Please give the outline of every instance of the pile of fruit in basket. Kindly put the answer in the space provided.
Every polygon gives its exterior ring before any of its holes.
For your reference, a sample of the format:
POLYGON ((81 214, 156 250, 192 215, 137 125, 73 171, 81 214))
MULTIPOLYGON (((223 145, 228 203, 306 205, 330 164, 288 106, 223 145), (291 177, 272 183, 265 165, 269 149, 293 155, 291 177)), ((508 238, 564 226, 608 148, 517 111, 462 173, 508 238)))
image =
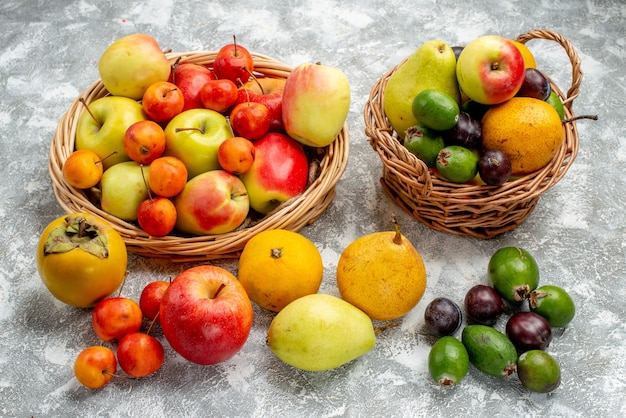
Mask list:
POLYGON ((109 94, 85 104, 76 124, 75 150, 63 164, 63 177, 71 186, 90 192, 103 211, 124 221, 135 222, 151 236, 165 236, 174 230, 185 235, 219 234, 232 231, 241 226, 251 211, 262 216, 305 190, 309 179, 309 160, 306 147, 324 147, 333 142, 344 126, 350 103, 350 87, 346 75, 339 69, 319 64, 304 63, 295 67, 286 78, 266 76, 255 72, 253 55, 235 40, 219 49, 211 66, 185 60, 184 55, 172 63, 153 38, 144 34, 134 34, 119 39, 109 46, 99 58, 100 79, 109 94))
POLYGON ((564 141, 563 120, 563 105, 558 94, 552 90, 550 79, 537 69, 534 57, 524 44, 495 35, 486 35, 475 39, 464 46, 451 46, 441 40, 431 40, 423 43, 390 77, 384 91, 384 111, 392 126, 408 150, 425 163, 434 173, 453 183, 470 183, 496 185, 541 169, 551 161, 564 141))

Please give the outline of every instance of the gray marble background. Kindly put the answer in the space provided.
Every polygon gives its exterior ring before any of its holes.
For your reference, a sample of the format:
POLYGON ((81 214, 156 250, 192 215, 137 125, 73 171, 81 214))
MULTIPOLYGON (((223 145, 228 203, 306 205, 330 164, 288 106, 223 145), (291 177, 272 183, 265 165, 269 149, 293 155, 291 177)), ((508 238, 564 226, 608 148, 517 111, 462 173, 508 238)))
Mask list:
MULTIPOLYGON (((626 146, 624 122, 625 103, 626 5, 622 0, 425 0, 267 1, 234 0, 227 2, 160 0, 136 1, 63 1, 25 0, 0 3, 0 302, 0 416, 280 416, 284 417, 387 416, 553 416, 560 417, 625 416, 626 366, 624 210, 626 146), (265 347, 265 332, 273 316, 255 307, 253 331, 242 351, 226 362, 207 367, 190 364, 166 347, 166 362, 158 374, 141 381, 117 379, 101 390, 91 391, 78 384, 71 369, 79 350, 99 342, 90 326, 90 311, 67 307, 53 299, 38 278, 34 254, 40 231, 63 212, 53 196, 47 168, 48 148, 58 121, 77 95, 96 79, 99 54, 115 39, 134 32, 151 33, 163 47, 178 51, 216 50, 236 35, 243 46, 293 65, 312 60, 343 68, 351 81, 353 100, 349 117, 351 147, 348 167, 337 187, 337 197, 318 222, 301 230, 320 248, 326 268, 321 292, 337 294, 334 272, 340 253, 352 240, 364 234, 389 228, 389 214, 396 213, 404 230, 424 258, 428 271, 428 288, 422 301, 397 327, 381 334, 373 351, 344 367, 321 373, 301 372, 282 363, 265 347), (431 230, 396 209, 378 185, 382 166, 364 134, 363 108, 375 80, 428 39, 439 38, 460 45, 486 33, 512 37, 536 28, 554 29, 570 39, 581 57, 584 79, 573 112, 598 114, 599 121, 579 121, 580 151, 566 178, 542 197, 535 212, 518 229, 489 241, 453 236, 431 230), (425 361, 432 341, 422 333, 424 306, 436 296, 446 296, 460 303, 472 284, 487 283, 486 266, 491 253, 504 245, 519 245, 534 254, 541 268, 541 283, 563 286, 573 295, 578 309, 574 322, 556 334, 548 350, 562 366, 562 386, 550 395, 527 392, 516 379, 502 380, 488 377, 473 369, 459 387, 444 390, 431 382, 425 361)), ((170 278, 189 266, 131 256, 125 294, 138 299, 142 287, 151 280, 170 278)), ((528 44, 541 67, 563 88, 569 87, 571 68, 563 50, 553 42, 536 40, 528 44)), ((236 261, 217 263, 235 273, 236 261)))

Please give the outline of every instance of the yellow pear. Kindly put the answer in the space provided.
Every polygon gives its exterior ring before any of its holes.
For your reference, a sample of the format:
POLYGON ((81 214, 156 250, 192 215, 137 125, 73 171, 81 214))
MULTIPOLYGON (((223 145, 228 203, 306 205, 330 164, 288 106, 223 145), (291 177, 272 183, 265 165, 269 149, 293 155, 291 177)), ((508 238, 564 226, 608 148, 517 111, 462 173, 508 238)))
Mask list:
POLYGON ((390 320, 399 318, 409 312, 422 298, 426 285, 426 269, 421 257, 412 244, 400 231, 397 221, 394 219, 395 231, 384 231, 372 233, 358 238, 345 248, 338 262, 336 276, 338 288, 343 299, 362 310, 374 320, 390 320))
POLYGON ((336 296, 316 293, 295 299, 282 309, 271 322, 267 335, 267 343, 272 352, 280 359, 291 366, 308 371, 322 371, 339 367, 365 354, 374 347, 376 339, 371 319, 363 312, 336 296))
POLYGON ((435 89, 450 95, 460 104, 461 98, 456 76, 456 60, 454 52, 448 44, 441 40, 431 40, 422 44, 390 77, 384 90, 383 105, 384 111, 392 126, 399 136, 403 139, 408 128, 415 125, 417 121, 412 112, 412 102, 416 95, 424 89, 435 89))

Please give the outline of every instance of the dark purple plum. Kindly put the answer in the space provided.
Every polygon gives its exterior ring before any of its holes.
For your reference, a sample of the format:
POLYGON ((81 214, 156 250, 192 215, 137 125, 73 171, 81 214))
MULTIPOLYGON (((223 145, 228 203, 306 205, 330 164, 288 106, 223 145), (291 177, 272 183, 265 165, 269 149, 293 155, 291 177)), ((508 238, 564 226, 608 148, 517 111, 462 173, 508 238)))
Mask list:
POLYGON ((534 68, 526 68, 524 82, 516 95, 520 97, 529 97, 541 100, 547 100, 551 92, 551 86, 549 80, 538 70, 534 68))
POLYGON ((459 145, 469 149, 477 149, 480 144, 482 136, 481 120, 472 117, 469 113, 461 111, 458 116, 457 123, 454 127, 449 130, 442 132, 442 136, 446 145, 459 145))
POLYGON ((462 315, 460 307, 450 299, 442 297, 439 297, 434 299, 427 305, 424 316, 426 325, 429 331, 434 335, 438 337, 451 335, 460 327, 462 320, 462 315))
POLYGON ((499 150, 484 150, 482 153, 478 163, 478 172, 482 180, 488 185, 497 186, 504 184, 509 178, 511 174, 511 166, 509 158, 507 157, 505 153, 499 150))
POLYGON ((542 316, 533 312, 522 311, 514 314, 507 321, 505 332, 513 344, 520 353, 532 350, 545 350, 551 341, 552 337, 552 331, 549 322, 542 316))
POLYGON ((492 326, 496 323, 497 319, 504 313, 504 303, 498 292, 491 286, 478 284, 469 289, 465 296, 464 304, 467 316, 470 323, 492 326))

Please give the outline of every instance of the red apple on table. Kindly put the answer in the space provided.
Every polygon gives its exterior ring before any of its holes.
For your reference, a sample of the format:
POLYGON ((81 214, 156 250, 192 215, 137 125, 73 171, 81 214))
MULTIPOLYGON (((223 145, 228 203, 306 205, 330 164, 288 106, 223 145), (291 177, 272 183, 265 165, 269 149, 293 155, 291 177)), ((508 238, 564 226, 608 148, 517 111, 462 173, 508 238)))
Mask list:
POLYGON ((232 81, 227 79, 217 79, 215 80, 210 80, 204 84, 200 92, 200 98, 202 103, 205 108, 213 110, 222 113, 224 112, 236 103, 238 91, 236 84, 232 81))
POLYGON ((172 74, 172 82, 179 87, 183 94, 184 102, 183 111, 191 109, 203 108, 200 92, 205 83, 215 79, 215 75, 206 67, 202 65, 194 63, 180 63, 175 65, 172 74))
POLYGON ((489 105, 501 103, 513 97, 518 91, 524 82, 525 70, 524 58, 518 48, 509 40, 500 36, 486 35, 475 39, 465 46, 458 59, 456 70, 458 83, 464 94, 470 99, 480 104, 489 105))
POLYGON ((253 311, 251 303, 242 285, 230 272, 220 267, 209 265, 202 265, 186 269, 174 279, 166 292, 161 303, 160 312, 161 325, 164 335, 171 347, 183 357, 192 362, 204 365, 214 364, 228 359, 237 353, 245 344, 251 329, 253 318, 253 311))
POLYGON ((119 340, 126 334, 139 331, 143 320, 143 315, 139 305, 133 299, 119 296, 106 298, 99 302, 92 310, 92 326, 97 336, 104 341, 109 342, 119 340))
POLYGON ((250 78, 250 74, 254 71, 254 61, 249 51, 244 47, 238 44, 234 35, 233 38, 234 42, 223 46, 217 53, 213 64, 213 68, 218 79, 228 79, 232 81, 237 85, 244 83, 250 78))
POLYGON ((234 134, 252 140, 256 140, 268 132, 271 122, 269 109, 263 104, 251 101, 238 104, 232 109, 229 118, 234 134))
POLYGON ((151 84, 144 94, 141 102, 143 110, 150 120, 160 123, 168 121, 182 111, 184 107, 184 97, 182 91, 173 83, 166 81, 161 81, 151 84))
POLYGON ((148 283, 142 290, 139 301, 140 308, 144 316, 151 321, 156 319, 159 312, 161 302, 164 294, 171 282, 159 280, 148 283))
POLYGON ((255 152, 254 162, 249 170, 239 176, 244 184, 248 194, 250 205, 254 210, 262 214, 266 214, 272 211, 280 204, 301 193, 306 189, 308 178, 309 166, 307 157, 301 144, 288 136, 280 133, 269 133, 254 142, 255 152))
POLYGON ((297 66, 288 76, 285 85, 283 95, 282 116, 286 133, 293 138, 305 145, 316 147, 323 147, 333 142, 344 126, 348 113, 351 99, 350 86, 345 73, 340 69, 319 64, 305 63, 297 66))
POLYGON ((176 223, 177 215, 175 206, 171 200, 165 197, 160 197, 151 197, 141 202, 137 210, 137 221, 142 230, 154 237, 162 237, 168 235, 174 228, 176 223))
POLYGON ((274 132, 284 132, 282 116, 282 111, 283 93, 286 80, 283 78, 257 77, 248 81, 238 88, 237 104, 246 102, 248 101, 262 103, 269 109, 271 121, 269 131, 274 132))
POLYGON ((219 234, 232 231, 241 225, 246 218, 249 210, 249 202, 247 193, 243 183, 237 176, 224 170, 212 170, 201 174, 189 180, 181 193, 174 198, 177 215, 176 229, 186 234, 199 235, 219 234))
POLYGON ((139 332, 133 332, 125 335, 119 342, 117 348, 117 357, 118 363, 121 369, 130 376, 137 378, 145 377, 154 373, 162 366, 164 359, 164 349, 161 343, 153 336, 139 332))
POLYGON ((114 353, 110 348, 102 346, 91 346, 83 350, 78 354, 73 367, 74 373, 78 381, 83 385, 91 389, 97 389, 103 387, 112 379, 116 372, 117 368, 117 361, 114 353))

